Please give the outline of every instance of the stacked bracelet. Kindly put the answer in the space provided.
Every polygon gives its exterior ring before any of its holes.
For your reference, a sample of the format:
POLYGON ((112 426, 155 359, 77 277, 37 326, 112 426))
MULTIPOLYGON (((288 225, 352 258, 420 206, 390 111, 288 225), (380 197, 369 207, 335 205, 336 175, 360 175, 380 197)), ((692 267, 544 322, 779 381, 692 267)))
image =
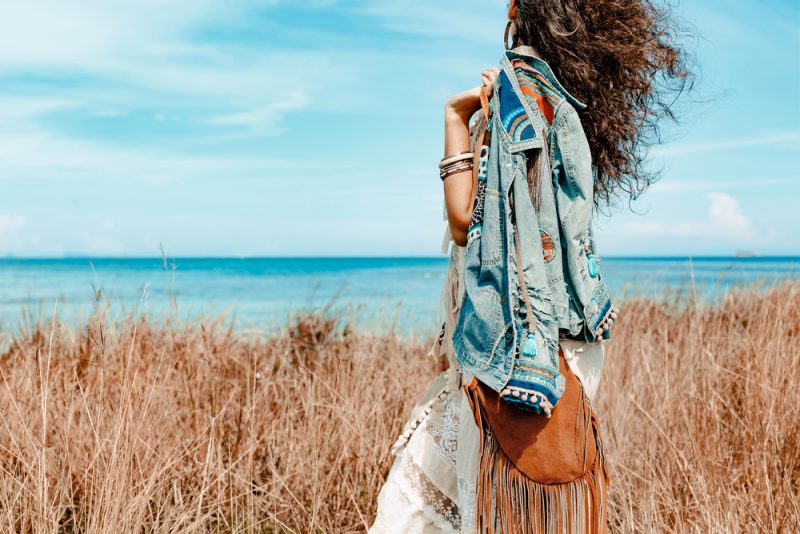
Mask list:
POLYGON ((475 155, 471 152, 464 152, 447 156, 439 162, 440 176, 441 180, 443 181, 449 176, 460 172, 472 170, 474 165, 473 160, 475 155))
POLYGON ((448 166, 452 164, 467 160, 472 160, 475 155, 471 152, 460 152, 462 153, 452 154, 442 159, 439 164, 439 169, 443 169, 448 166))
POLYGON ((470 161, 465 161, 460 163, 451 165, 446 167, 440 171, 440 177, 442 181, 451 175, 466 171, 469 171, 473 169, 473 163, 470 161))

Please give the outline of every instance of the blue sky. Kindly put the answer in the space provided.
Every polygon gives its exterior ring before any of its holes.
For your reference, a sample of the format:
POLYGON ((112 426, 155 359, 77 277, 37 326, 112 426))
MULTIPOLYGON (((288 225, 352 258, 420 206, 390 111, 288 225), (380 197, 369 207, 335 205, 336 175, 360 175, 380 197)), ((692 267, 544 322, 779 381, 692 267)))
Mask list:
MULTIPOLYGON (((0 37, 0 253, 21 256, 157 256, 161 242, 170 255, 279 256, 304 255, 437 255, 443 230, 441 185, 435 168, 442 151, 442 108, 447 96, 477 83, 481 69, 497 64, 502 51, 505 3, 501 0, 242 0, 235 2, 200 0, 4 0, 0 37)), ((800 254, 800 5, 786 0, 708 0, 683 3, 677 14, 697 28, 703 38, 689 44, 701 67, 696 90, 683 104, 684 122, 668 131, 669 143, 653 151, 653 165, 663 168, 663 179, 629 209, 622 205, 597 221, 599 248, 604 255, 729 254, 742 250, 766 254, 800 254)))

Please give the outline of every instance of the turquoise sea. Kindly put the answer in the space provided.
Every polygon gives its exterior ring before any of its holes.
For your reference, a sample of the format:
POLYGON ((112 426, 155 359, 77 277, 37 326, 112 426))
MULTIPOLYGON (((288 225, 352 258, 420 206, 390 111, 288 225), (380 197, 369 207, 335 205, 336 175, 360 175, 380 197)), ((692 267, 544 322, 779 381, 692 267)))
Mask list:
MULTIPOLYGON (((13 332, 31 321, 49 320, 55 312, 66 324, 77 324, 92 312, 95 301, 107 304, 112 315, 145 313, 159 320, 169 316, 185 320, 225 317, 225 321, 234 321, 238 328, 268 331, 284 326, 289 315, 324 308, 330 313, 345 312, 360 328, 382 331, 395 327, 402 332, 428 335, 436 329, 439 297, 448 260, 441 258, 179 258, 165 262, 160 258, 114 259, 104 258, 28 259, 0 259, 0 330, 13 332)), ((668 290, 703 299, 717 299, 731 287, 755 283, 763 288, 785 278, 800 276, 800 257, 730 258, 717 257, 605 258, 602 263, 603 274, 615 295, 642 295, 663 298, 668 290)))

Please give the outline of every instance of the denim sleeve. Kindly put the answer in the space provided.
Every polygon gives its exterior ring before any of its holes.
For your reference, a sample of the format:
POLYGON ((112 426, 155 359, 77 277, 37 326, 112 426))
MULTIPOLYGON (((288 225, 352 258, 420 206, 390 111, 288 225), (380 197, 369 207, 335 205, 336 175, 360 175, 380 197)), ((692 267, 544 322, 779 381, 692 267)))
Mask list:
POLYGON ((564 103, 557 110, 553 125, 554 137, 552 144, 553 177, 556 194, 556 202, 562 233, 561 247, 565 257, 564 273, 568 291, 576 312, 583 318, 585 326, 583 334, 587 341, 595 341, 601 337, 607 339, 610 335, 607 327, 598 334, 598 328, 605 325, 612 311, 606 286, 601 280, 594 253, 591 228, 594 199, 594 177, 589 144, 577 113, 572 105, 564 103))

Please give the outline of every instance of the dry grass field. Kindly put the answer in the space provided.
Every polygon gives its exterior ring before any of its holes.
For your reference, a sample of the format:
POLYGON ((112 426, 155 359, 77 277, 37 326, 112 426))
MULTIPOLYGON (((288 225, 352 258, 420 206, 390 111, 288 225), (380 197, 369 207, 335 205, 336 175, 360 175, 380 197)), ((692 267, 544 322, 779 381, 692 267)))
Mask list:
MULTIPOLYGON (((335 322, 313 315, 291 322, 282 334, 267 339, 230 330, 225 322, 155 325, 142 318, 109 325, 101 310, 78 330, 54 323, 16 334, 0 355, 0 532, 138 533, 143 532, 363 532, 373 517, 375 498, 392 460, 388 451, 413 403, 433 375, 433 363, 424 356, 429 341, 369 336, 335 328, 335 322)), ((800 532, 800 283, 788 283, 766 292, 731 292, 720 304, 709 307, 631 300, 625 304, 608 356, 599 405, 612 476, 610 525, 613 532, 800 532)))

